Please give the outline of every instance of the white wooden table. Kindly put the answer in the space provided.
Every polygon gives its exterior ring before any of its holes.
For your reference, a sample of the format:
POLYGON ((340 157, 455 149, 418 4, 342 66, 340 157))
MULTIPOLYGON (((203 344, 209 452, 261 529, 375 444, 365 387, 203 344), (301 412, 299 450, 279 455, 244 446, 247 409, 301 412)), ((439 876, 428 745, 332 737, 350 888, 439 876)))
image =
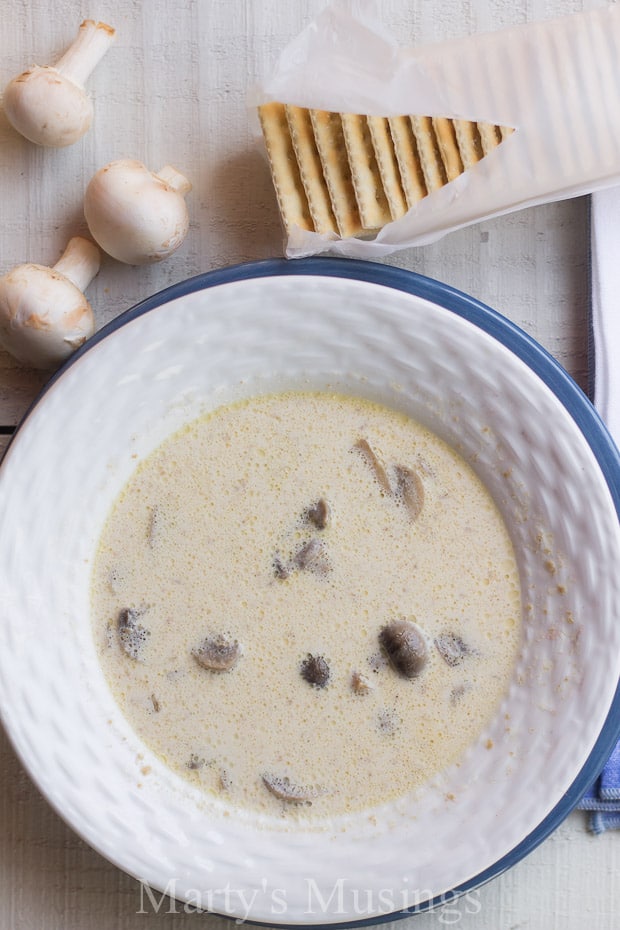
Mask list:
MULTIPOLYGON (((84 139, 69 149, 43 151, 14 134, 0 109, 0 273, 25 260, 54 264, 71 235, 87 232, 80 207, 85 186, 96 169, 116 157, 136 157, 156 169, 170 162, 194 183, 189 202, 192 221, 188 240, 178 253, 159 267, 131 268, 107 259, 89 292, 99 326, 143 298, 190 275, 227 264, 283 254, 281 233, 266 163, 254 139, 246 101, 247 88, 269 66, 278 50, 324 6, 322 0, 150 0, 139 3, 111 0, 90 6, 79 0, 2 0, 0 7, 0 81, 3 85, 27 65, 51 63, 72 39, 83 17, 101 18, 116 27, 119 39, 88 83, 97 108, 94 126, 84 139)), ((392 263, 444 280, 497 308, 544 344, 584 388, 587 381, 588 247, 587 200, 581 199, 528 210, 466 229, 430 246, 401 253, 392 263)), ((230 926, 222 917, 193 917, 167 898, 156 908, 136 883, 83 844, 47 805, 25 774, 0 729, 0 930, 134 930, 145 927, 230 926)), ((477 930, 580 930, 585 926, 608 930, 620 926, 620 831, 595 838, 587 833, 585 814, 575 813, 523 862, 450 910, 418 915, 397 925, 422 930, 447 924, 477 930)), ((599 6, 596 0, 381 0, 382 15, 403 43, 424 42, 599 6)), ((0 449, 45 379, 0 352, 0 449)))

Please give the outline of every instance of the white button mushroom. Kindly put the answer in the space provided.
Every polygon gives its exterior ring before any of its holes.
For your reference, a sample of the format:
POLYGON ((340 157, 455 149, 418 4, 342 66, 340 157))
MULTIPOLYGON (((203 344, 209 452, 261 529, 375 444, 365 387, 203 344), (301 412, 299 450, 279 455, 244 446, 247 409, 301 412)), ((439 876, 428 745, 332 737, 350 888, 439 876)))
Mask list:
POLYGON ((13 79, 6 88, 3 101, 6 116, 15 129, 30 141, 43 146, 61 147, 69 145, 81 138, 91 125, 93 114, 93 105, 83 86, 89 76, 114 40, 115 30, 104 23, 87 20, 81 24, 77 38, 54 67, 34 66, 13 79))
POLYGON ((189 218, 184 196, 191 188, 190 182, 174 168, 167 166, 156 173, 150 171, 138 160, 122 159, 113 162, 100 169, 91 180, 85 192, 84 212, 91 235, 104 251, 119 261, 132 265, 138 265, 161 261, 173 253, 184 242, 189 226, 189 218))
POLYGON ((98 272, 100 264, 100 254, 93 242, 80 237, 73 237, 58 263, 52 268, 30 263, 21 264, 0 278, 0 344, 17 359, 30 366, 41 369, 54 369, 78 348, 95 332, 94 312, 82 292, 98 272))

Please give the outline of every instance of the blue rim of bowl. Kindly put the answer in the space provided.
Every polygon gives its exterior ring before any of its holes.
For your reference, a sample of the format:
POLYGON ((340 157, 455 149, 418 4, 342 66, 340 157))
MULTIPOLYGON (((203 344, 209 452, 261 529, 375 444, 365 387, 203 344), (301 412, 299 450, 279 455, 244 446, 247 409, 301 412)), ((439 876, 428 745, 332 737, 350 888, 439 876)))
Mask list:
MULTIPOLYGON (((493 337, 521 359, 553 392, 575 421, 590 446, 608 486, 617 513, 620 519, 620 453, 599 415, 586 395, 567 372, 539 343, 501 314, 471 296, 439 281, 396 267, 368 261, 318 257, 298 260, 270 259, 234 265, 200 274, 173 285, 140 302, 108 323, 65 363, 47 383, 24 416, 15 434, 54 383, 83 355, 108 336, 138 317, 173 300, 207 288, 252 279, 292 275, 321 276, 357 280, 402 291, 429 301, 463 318, 493 337)), ((620 685, 619 681, 609 712, 591 753, 570 787, 551 811, 531 833, 494 864, 452 890, 407 909, 371 918, 330 924, 328 930, 350 930, 400 919, 450 903, 468 892, 472 892, 509 869, 531 852, 554 831, 575 807, 599 774, 620 737, 620 685)), ((319 930, 326 925, 304 925, 302 930, 319 930)), ((282 928, 300 929, 299 925, 277 924, 282 928)), ((257 926, 273 926, 260 922, 246 921, 257 926)))

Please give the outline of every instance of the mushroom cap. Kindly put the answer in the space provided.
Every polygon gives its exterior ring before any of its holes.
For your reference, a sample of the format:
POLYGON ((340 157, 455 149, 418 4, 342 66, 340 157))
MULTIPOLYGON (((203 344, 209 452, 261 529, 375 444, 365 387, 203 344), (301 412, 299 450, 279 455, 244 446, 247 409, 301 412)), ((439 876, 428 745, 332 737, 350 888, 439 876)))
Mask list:
POLYGON ((27 263, 17 267, 0 278, 0 344, 21 362, 32 367, 49 370, 57 367, 95 332, 95 321, 92 309, 82 292, 66 277, 57 271, 37 264, 27 263))
POLYGON ((86 190, 84 200, 84 213, 91 235, 102 249, 114 258, 127 264, 138 265, 162 261, 175 251, 183 242, 189 229, 189 215, 183 195, 137 160, 121 159, 104 166, 93 176, 86 190))
POLYGON ((425 637, 421 629, 414 621, 404 618, 400 618, 383 627, 379 635, 379 642, 395 670, 405 678, 416 678, 426 666, 428 659, 428 649, 425 637))
POLYGON ((9 121, 15 129, 31 142, 44 146, 61 147, 73 144, 89 129, 93 116, 93 104, 84 89, 54 68, 35 66, 13 79, 5 89, 3 100, 4 110, 9 121))

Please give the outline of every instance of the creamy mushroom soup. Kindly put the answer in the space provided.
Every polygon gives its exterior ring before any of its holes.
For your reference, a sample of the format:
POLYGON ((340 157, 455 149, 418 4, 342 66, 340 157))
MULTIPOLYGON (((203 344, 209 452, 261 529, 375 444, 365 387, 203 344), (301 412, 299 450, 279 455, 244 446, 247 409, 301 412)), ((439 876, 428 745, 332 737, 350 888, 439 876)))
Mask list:
POLYGON ((322 816, 367 808, 409 792, 462 755, 493 715, 511 677, 520 638, 520 587, 511 541, 496 505, 475 473, 444 441, 402 414, 364 400, 327 393, 292 393, 260 397, 217 410, 176 433, 140 464, 113 507, 102 534, 93 572, 94 629, 103 670, 122 710, 144 742, 181 776, 243 808, 322 816))

